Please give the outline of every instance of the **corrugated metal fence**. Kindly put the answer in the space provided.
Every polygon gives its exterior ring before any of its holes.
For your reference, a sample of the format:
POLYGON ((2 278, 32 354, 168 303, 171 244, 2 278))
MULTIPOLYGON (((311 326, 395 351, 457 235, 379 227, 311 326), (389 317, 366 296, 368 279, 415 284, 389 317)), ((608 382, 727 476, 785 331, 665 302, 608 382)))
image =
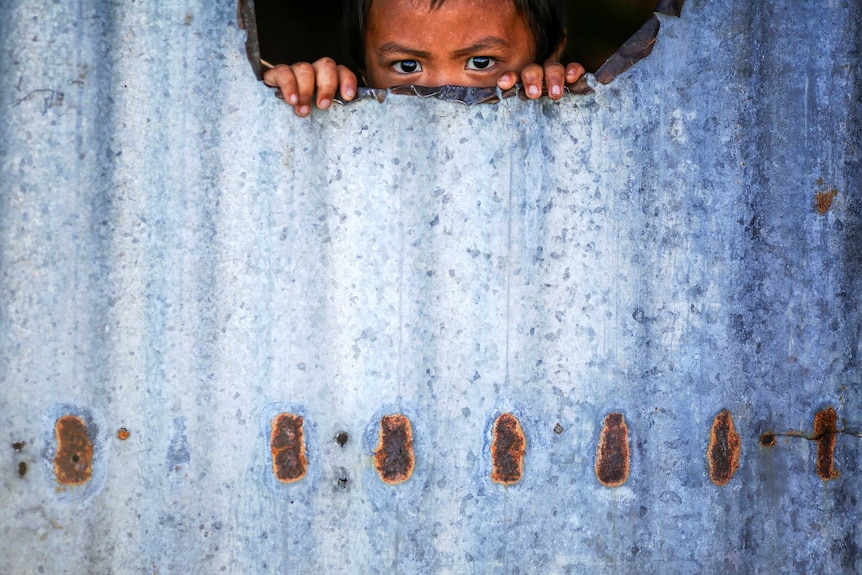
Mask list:
POLYGON ((402 96, 366 100, 300 120, 253 77, 231 3, 194 0, 170 3, 81 1, 0 4, 0 396, 0 572, 15 573, 854 573, 859 567, 860 348, 862 272, 860 6, 849 0, 688 0, 681 18, 663 17, 654 53, 615 81, 563 100, 474 106, 402 96))

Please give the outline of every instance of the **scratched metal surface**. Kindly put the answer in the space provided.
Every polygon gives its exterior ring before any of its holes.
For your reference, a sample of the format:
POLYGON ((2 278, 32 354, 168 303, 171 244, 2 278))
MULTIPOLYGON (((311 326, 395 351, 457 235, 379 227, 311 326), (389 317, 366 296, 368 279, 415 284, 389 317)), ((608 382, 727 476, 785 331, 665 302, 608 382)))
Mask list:
POLYGON ((245 58, 232 2, 137 3, 79 0, 60 3, 3 2, 0 6, 0 571, 4 573, 851 573, 859 571, 860 416, 860 113, 860 6, 851 0, 689 0, 680 19, 665 16, 653 54, 607 86, 564 101, 473 106, 402 96, 364 101, 299 121, 256 80, 245 58), (377 476, 372 455, 381 416, 399 413, 411 419, 416 467, 408 482, 388 486, 377 476), (291 485, 277 482, 270 466, 269 419, 284 411, 304 417, 308 475, 291 485), (82 486, 62 487, 54 476, 55 421, 67 414, 85 421, 92 444, 92 476, 82 486), (510 487, 490 481, 492 421, 504 411, 517 415, 527 440, 523 479, 510 487), (630 474, 621 488, 600 485, 593 470, 602 423, 608 413, 623 413, 629 430, 630 474), (714 416, 729 409, 742 442, 739 470, 723 488, 710 481, 706 456, 714 416), (767 448, 759 436, 794 430, 812 434, 815 414, 831 405, 839 415, 833 464, 841 476, 825 481, 817 473, 818 442, 782 434, 767 448))

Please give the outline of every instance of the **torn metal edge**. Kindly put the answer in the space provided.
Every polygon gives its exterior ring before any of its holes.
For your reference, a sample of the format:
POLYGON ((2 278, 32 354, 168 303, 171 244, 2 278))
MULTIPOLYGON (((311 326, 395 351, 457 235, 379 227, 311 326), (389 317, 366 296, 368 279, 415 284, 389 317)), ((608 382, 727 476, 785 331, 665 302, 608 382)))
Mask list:
POLYGON ((257 80, 262 82, 263 78, 258 30, 257 27, 254 0, 238 0, 237 7, 237 20, 239 28, 246 32, 246 37, 245 48, 247 57, 257 80))

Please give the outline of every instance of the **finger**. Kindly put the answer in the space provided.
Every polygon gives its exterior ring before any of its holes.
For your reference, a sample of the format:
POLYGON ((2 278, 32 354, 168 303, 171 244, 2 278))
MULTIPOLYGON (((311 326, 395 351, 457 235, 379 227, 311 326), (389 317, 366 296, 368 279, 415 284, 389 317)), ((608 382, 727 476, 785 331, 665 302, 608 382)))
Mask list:
POLYGON ((499 78, 497 82, 497 86, 503 91, 511 89, 518 81, 518 75, 513 72, 504 72, 499 78))
POLYGON ((303 117, 311 113, 311 102, 315 87, 315 71, 311 64, 302 62, 291 66, 296 79, 297 89, 297 98, 295 106, 296 114, 303 117))
POLYGON ((521 80, 526 94, 529 99, 536 99, 542 96, 543 67, 537 64, 530 64, 521 71, 521 80))
POLYGON ((330 106, 338 88, 338 76, 335 62, 332 58, 324 57, 314 62, 313 67, 317 92, 316 100, 316 104, 319 109, 326 109, 330 106))
POLYGON ((585 68, 581 64, 577 63, 569 63, 566 68, 566 80, 565 80, 567 84, 573 84, 579 80, 585 73, 585 68))
POLYGON ((291 105, 295 105, 298 100, 296 79, 293 72, 289 66, 283 65, 279 65, 274 68, 265 72, 263 79, 265 85, 279 88, 285 101, 291 105))
POLYGON ((338 79, 340 94, 345 101, 350 101, 354 99, 357 89, 357 77, 350 69, 343 65, 339 65, 336 70, 337 70, 338 79))
POLYGON ((548 61, 544 64, 544 79, 548 94, 551 99, 556 100, 560 99, 563 95, 563 87, 565 80, 565 69, 561 63, 548 61))

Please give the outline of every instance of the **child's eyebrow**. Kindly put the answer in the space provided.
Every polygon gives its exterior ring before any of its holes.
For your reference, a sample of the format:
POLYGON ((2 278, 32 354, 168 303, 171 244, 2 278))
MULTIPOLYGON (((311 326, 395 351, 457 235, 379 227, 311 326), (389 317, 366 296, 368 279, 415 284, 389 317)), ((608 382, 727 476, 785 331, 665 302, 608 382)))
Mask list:
POLYGON ((479 53, 485 50, 496 48, 505 49, 509 48, 509 43, 502 38, 494 36, 489 36, 482 38, 471 45, 453 52, 453 56, 458 57, 462 57, 471 54, 479 53))
POLYGON ((395 54, 404 55, 404 54, 417 57, 426 58, 430 57, 430 52, 414 49, 395 42, 388 42, 380 47, 378 50, 378 55, 385 56, 395 54))

